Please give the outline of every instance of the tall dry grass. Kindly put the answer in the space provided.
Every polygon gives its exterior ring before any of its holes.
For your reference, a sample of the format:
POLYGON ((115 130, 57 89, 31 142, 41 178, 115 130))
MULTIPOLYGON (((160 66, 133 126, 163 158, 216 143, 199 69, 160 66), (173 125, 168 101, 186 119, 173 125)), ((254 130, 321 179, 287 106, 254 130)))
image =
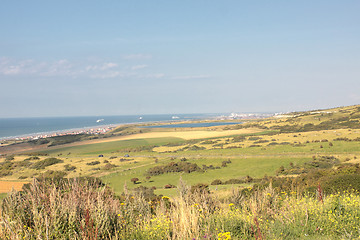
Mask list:
POLYGON ((22 192, 11 192, 3 202, 0 229, 3 238, 14 239, 145 239, 301 239, 305 238, 316 239, 352 239, 360 236, 360 194, 350 192, 327 195, 319 192, 318 197, 302 195, 292 192, 277 192, 270 186, 263 190, 255 191, 234 189, 227 199, 215 197, 204 189, 192 189, 181 181, 178 185, 179 196, 173 198, 163 197, 150 197, 142 191, 130 192, 125 186, 123 195, 118 197, 108 188, 94 179, 72 179, 59 181, 41 180, 34 180, 32 184, 22 192))

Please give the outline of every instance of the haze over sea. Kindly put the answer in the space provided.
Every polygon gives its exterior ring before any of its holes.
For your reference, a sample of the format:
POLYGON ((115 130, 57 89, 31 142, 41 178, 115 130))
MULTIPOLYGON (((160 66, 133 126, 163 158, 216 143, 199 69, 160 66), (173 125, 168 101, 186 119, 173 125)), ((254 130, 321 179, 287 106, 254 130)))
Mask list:
POLYGON ((23 136, 40 134, 67 130, 106 126, 109 125, 117 125, 133 123, 152 122, 160 122, 185 120, 204 119, 216 116, 216 114, 178 114, 174 115, 166 114, 160 115, 145 115, 141 116, 137 115, 117 116, 93 116, 71 117, 50 117, 28 118, 0 118, 0 139, 23 136), (173 116, 179 117, 174 119, 173 116))

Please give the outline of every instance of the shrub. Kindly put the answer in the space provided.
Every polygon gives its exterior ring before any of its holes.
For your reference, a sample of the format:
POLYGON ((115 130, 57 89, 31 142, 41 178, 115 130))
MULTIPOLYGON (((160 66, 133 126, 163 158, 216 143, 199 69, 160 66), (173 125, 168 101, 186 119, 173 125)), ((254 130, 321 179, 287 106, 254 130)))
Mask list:
POLYGON ((212 185, 222 185, 223 183, 220 179, 216 179, 212 181, 211 184, 212 185))
POLYGON ((32 160, 37 160, 41 159, 37 156, 31 156, 31 157, 24 159, 24 161, 27 160, 27 161, 32 160))
POLYGON ((44 179, 48 178, 53 179, 60 179, 67 175, 67 173, 63 171, 57 171, 49 170, 44 173, 43 173, 36 178, 40 179, 44 179))
POLYGON ((10 161, 15 159, 14 156, 15 155, 10 155, 5 158, 6 161, 10 161))
POLYGON ((229 159, 225 161, 222 161, 222 165, 220 166, 224 167, 227 167, 227 164, 231 163, 231 160, 229 159))
POLYGON ((245 140, 247 138, 245 136, 239 135, 241 136, 237 136, 233 137, 233 142, 241 142, 245 140))
POLYGON ((276 175, 282 174, 285 170, 284 166, 280 166, 278 170, 276 171, 276 175))
POLYGON ((116 167, 116 165, 109 163, 108 163, 104 166, 104 170, 109 170, 116 167))
POLYGON ((184 162, 170 162, 169 164, 161 166, 157 166, 149 169, 147 170, 147 174, 151 176, 158 175, 171 172, 183 172, 190 173, 196 171, 202 171, 202 170, 198 165, 194 163, 184 162))
POLYGON ((0 163, 0 177, 11 175, 12 175, 12 171, 15 167, 15 164, 12 162, 6 161, 8 162, 4 162, 0 163))
POLYGON ((86 163, 86 165, 90 165, 91 166, 100 164, 100 162, 98 161, 91 161, 93 162, 86 163))
POLYGON ((223 183, 227 185, 230 184, 240 184, 244 183, 244 180, 240 179, 230 179, 228 180, 223 183))
POLYGON ((248 140, 253 141, 259 140, 263 138, 259 137, 253 136, 254 137, 249 137, 248 140))
POLYGON ((69 164, 65 164, 67 165, 64 165, 65 171, 72 171, 76 169, 76 167, 69 164))
POLYGON ((244 180, 246 183, 250 183, 250 182, 254 181, 254 179, 248 175, 247 175, 244 180))
POLYGON ((38 169, 43 169, 48 166, 54 165, 55 164, 64 162, 63 160, 55 158, 47 158, 43 160, 41 160, 33 164, 32 165, 30 168, 40 170, 38 169))
POLYGON ((262 143, 266 143, 270 141, 267 140, 259 140, 254 142, 255 144, 262 143))

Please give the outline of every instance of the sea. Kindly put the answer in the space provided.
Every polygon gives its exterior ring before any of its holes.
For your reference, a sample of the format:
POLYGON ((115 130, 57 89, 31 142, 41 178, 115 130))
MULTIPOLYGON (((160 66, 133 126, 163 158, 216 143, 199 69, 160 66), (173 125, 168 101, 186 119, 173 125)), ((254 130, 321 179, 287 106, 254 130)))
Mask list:
POLYGON ((50 133, 90 128, 95 128, 116 125, 139 123, 164 122, 169 122, 189 120, 195 120, 210 119, 220 115, 221 114, 175 114, 177 115, 169 114, 160 114, 158 115, 146 115, 108 116, 93 116, 71 117, 45 117, 23 118, 0 118, 0 139, 7 139, 11 138, 33 136, 50 133))

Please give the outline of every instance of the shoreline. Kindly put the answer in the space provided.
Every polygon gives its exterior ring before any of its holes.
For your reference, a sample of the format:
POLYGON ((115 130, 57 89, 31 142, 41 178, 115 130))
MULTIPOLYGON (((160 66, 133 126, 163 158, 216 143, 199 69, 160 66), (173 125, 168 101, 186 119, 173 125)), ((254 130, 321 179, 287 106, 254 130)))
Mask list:
POLYGON ((15 141, 34 140, 42 138, 71 135, 86 134, 93 135, 104 134, 118 127, 123 126, 134 124, 138 124, 142 125, 158 123, 176 123, 192 121, 221 120, 219 121, 228 120, 235 120, 246 119, 270 117, 274 114, 236 114, 232 113, 230 116, 222 115, 212 116, 197 118, 198 117, 193 118, 191 117, 186 119, 186 118, 166 120, 161 120, 138 122, 134 122, 114 123, 108 124, 74 128, 58 130, 39 132, 9 136, 0 137, 0 146, 7 141, 15 141))
MULTIPOLYGON (((70 135, 87 134, 103 134, 112 130, 117 127, 124 125, 128 125, 123 123, 122 123, 120 124, 113 124, 96 126, 90 127, 76 128, 60 130, 49 131, 45 132, 41 132, 26 134, 21 135, 4 137, 0 137, 0 141, 22 140, 35 140, 41 138, 53 137, 60 136, 70 135)), ((130 124, 132 123, 127 123, 130 124)))
POLYGON ((51 137, 60 135, 79 134, 83 133, 94 134, 106 133, 116 127, 131 124, 142 124, 158 122, 170 122, 174 120, 184 120, 206 119, 208 118, 207 114, 179 114, 180 118, 178 117, 174 119, 174 115, 156 115, 144 115, 144 119, 143 117, 129 115, 119 116, 92 116, 84 117, 34 118, 29 118, 31 121, 28 125, 27 118, 14 118, 15 124, 11 124, 12 120, 0 118, 0 124, 2 125, 0 128, 0 142, 8 140, 23 140, 36 138, 51 137), (66 119, 65 124, 61 124, 61 126, 56 126, 62 119, 66 119), (7 125, 15 131, 7 131, 6 127, 7 125), (17 131, 17 126, 19 130, 24 127, 24 131, 17 131), (49 118, 52 122, 47 122, 49 118), (5 131, 1 132, 3 128, 5 131), (83 121, 83 124, 79 123, 83 121), (44 127, 38 127, 44 125, 44 127))
MULTIPOLYGON (((42 138, 54 137, 58 136, 75 135, 82 134, 97 135, 104 134, 118 127, 129 125, 144 125, 158 123, 174 123, 188 121, 194 121, 195 119, 189 119, 187 120, 167 120, 161 121, 141 122, 123 123, 115 124, 110 124, 94 126, 78 128, 67 129, 42 132, 33 133, 14 136, 0 137, 0 145, 1 147, 1 142, 6 141, 15 141, 34 140, 42 138)), ((208 120, 210 119, 197 119, 197 120, 201 121, 208 120)))

